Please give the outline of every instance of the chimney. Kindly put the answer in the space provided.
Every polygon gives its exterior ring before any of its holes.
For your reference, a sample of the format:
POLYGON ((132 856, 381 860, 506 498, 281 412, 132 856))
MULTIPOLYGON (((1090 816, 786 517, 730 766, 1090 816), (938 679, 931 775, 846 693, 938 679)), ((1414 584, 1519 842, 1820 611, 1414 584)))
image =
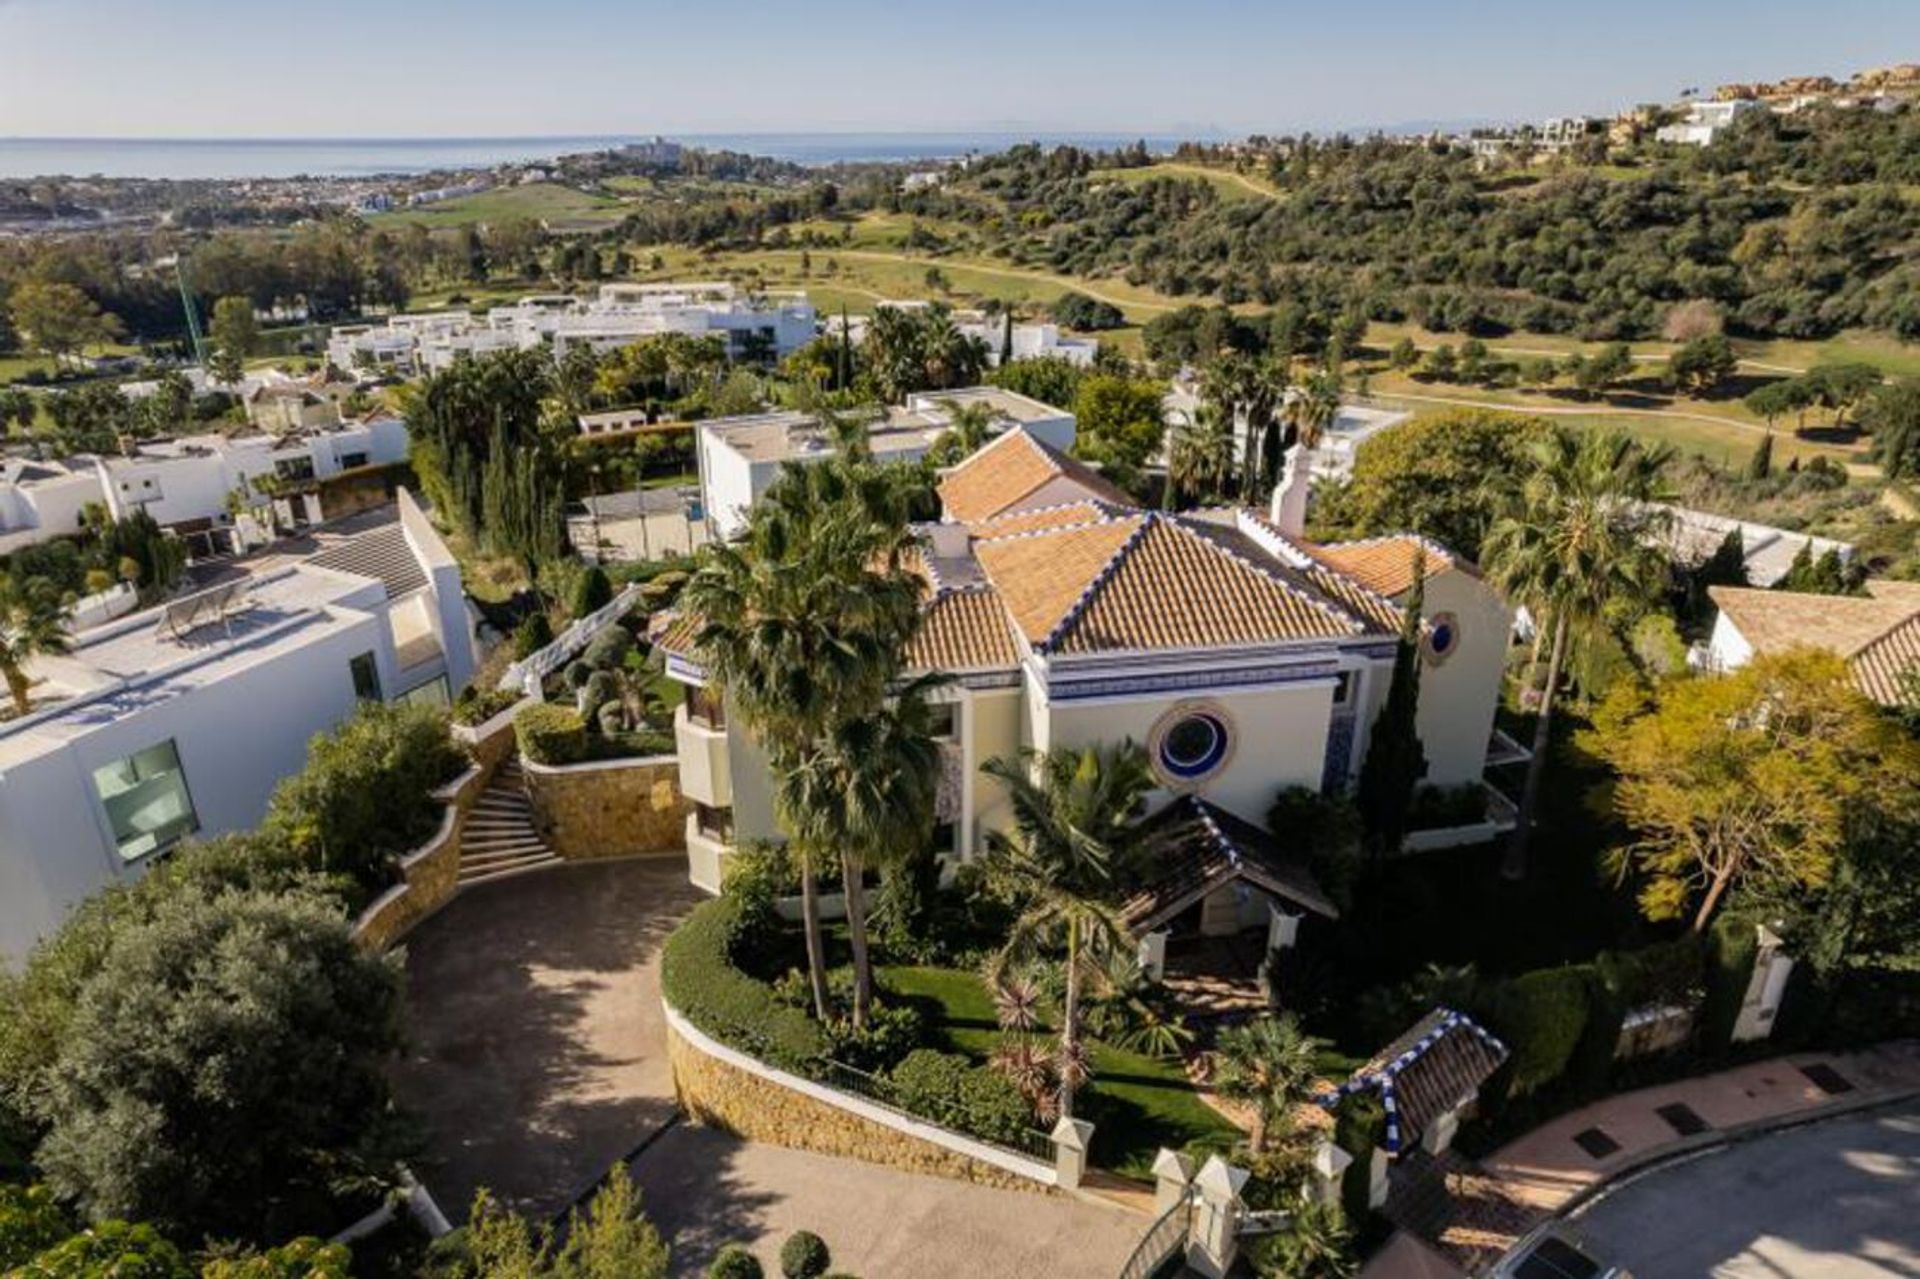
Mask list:
POLYGON ((1286 538, 1297 540, 1303 539, 1311 480, 1311 463, 1312 451, 1297 443, 1285 453, 1283 473, 1271 496, 1270 520, 1286 538))

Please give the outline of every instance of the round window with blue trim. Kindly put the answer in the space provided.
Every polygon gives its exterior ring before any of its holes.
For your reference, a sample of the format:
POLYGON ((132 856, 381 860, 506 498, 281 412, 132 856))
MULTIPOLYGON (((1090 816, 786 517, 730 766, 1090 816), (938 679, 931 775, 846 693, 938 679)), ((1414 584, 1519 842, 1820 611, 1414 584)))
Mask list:
POLYGON ((1158 741, 1158 762, 1166 773, 1182 781, 1191 781, 1205 776, 1219 767, 1226 757, 1229 745, 1229 735, 1226 723, 1218 716, 1205 711, 1183 716, 1168 726, 1158 741))
POLYGON ((1429 623, 1423 646, 1424 653, 1431 663, 1438 664, 1448 659, 1459 645, 1460 631, 1458 618, 1450 612, 1435 614, 1429 623))

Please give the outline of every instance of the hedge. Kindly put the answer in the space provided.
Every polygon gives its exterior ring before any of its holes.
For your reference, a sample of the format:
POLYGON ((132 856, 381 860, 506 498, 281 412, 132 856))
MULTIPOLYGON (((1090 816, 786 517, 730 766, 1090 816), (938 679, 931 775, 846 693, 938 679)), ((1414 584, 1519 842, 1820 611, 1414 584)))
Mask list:
POLYGON ((513 721, 517 744, 523 757, 531 762, 547 765, 562 765, 581 761, 587 757, 589 746, 585 722, 577 712, 570 708, 544 703, 537 703, 526 707, 516 714, 513 721))
POLYGON ((670 936, 663 951, 661 985, 667 1002, 702 1032, 784 1069, 804 1074, 827 1050, 827 1035, 805 1012, 783 1004, 768 986, 736 968, 736 954, 756 930, 769 926, 762 909, 727 896, 699 904, 670 936))
POLYGON ((968 1133, 988 1141, 1015 1146, 1032 1131, 1033 1109, 1011 1081, 990 1067, 974 1065, 967 1057, 920 1047, 907 1054, 889 1075, 896 1105, 913 1114, 955 1130, 968 1133))
POLYGON ((1718 920, 1708 933, 1706 949, 1706 995, 1700 1018, 1699 1044, 1706 1053, 1716 1054, 1728 1048, 1752 975, 1758 948, 1756 928, 1751 920, 1733 917, 1718 920))
POLYGON ((1508 1069, 1513 1093, 1527 1093, 1561 1076, 1567 1068, 1588 1019, 1590 966, 1535 970, 1516 977, 1502 987, 1492 1005, 1493 1028, 1512 1051, 1508 1069))
POLYGON ((1370 1204, 1373 1152, 1386 1141, 1387 1125, 1384 1104, 1372 1091, 1348 1094, 1340 1101, 1336 1114, 1334 1143, 1353 1157, 1353 1161, 1343 1175, 1341 1194, 1343 1207, 1349 1219, 1357 1223, 1365 1220, 1372 1210, 1370 1204))

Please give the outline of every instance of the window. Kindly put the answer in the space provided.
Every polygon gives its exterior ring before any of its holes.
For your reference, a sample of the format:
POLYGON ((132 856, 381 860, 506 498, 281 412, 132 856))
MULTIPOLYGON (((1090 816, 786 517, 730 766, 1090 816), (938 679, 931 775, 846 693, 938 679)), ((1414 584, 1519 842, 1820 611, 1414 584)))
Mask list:
POLYGON ((371 651, 353 657, 350 661, 350 670, 356 697, 363 701, 382 701, 383 697, 375 655, 371 651))
POLYGON ((1460 625, 1457 616, 1451 612, 1442 612, 1431 618, 1423 643, 1423 655, 1430 664, 1437 665, 1446 661, 1458 646, 1460 633, 1460 625))
POLYGON ((313 462, 311 457, 278 458, 275 462, 275 473, 280 480, 294 482, 312 480, 315 474, 313 462))
POLYGON ((958 704, 953 702, 930 704, 928 708, 929 718, 929 735, 936 740, 951 741, 956 739, 958 730, 959 708, 958 704))
POLYGON ((732 807, 717 807, 695 802, 696 830, 708 839, 723 843, 732 842, 732 807))
POLYGON ((410 705, 419 704, 442 708, 450 706, 451 700, 448 681, 444 674, 414 687, 398 695, 395 699, 397 703, 410 705))
POLYGON ((105 810, 120 855, 130 862, 160 851, 199 826, 174 740, 170 739, 94 771, 94 786, 105 810))
POLYGON ((1223 767, 1230 753, 1231 740, 1225 711, 1208 706, 1203 708, 1178 708, 1162 719, 1153 736, 1152 760, 1163 781, 1175 786, 1202 781, 1223 767))
POLYGON ((688 692, 688 708, 689 718, 696 723, 713 730, 725 729, 726 723, 723 699, 719 691, 711 685, 692 686, 688 692))
POLYGON ((1343 706, 1349 703, 1353 695, 1355 676, 1353 672, 1347 671, 1337 672, 1332 701, 1334 706, 1343 706))
POLYGON ((366 466, 368 462, 368 454, 364 452, 347 452, 340 455, 340 463, 343 469, 353 469, 366 466))

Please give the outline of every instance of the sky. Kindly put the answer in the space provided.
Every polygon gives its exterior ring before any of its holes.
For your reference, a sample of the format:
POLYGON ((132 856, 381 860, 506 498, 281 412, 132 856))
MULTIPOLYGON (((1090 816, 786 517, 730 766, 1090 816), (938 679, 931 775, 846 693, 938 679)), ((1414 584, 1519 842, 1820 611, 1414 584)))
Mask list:
POLYGON ((0 137, 471 137, 713 132, 1031 130, 1200 135, 1597 114, 1727 81, 1828 73, 1920 59, 1920 0, 1618 0, 1578 4, 1476 0, 982 0, 934 5, 915 0, 357 0, 0 0, 0 137))

